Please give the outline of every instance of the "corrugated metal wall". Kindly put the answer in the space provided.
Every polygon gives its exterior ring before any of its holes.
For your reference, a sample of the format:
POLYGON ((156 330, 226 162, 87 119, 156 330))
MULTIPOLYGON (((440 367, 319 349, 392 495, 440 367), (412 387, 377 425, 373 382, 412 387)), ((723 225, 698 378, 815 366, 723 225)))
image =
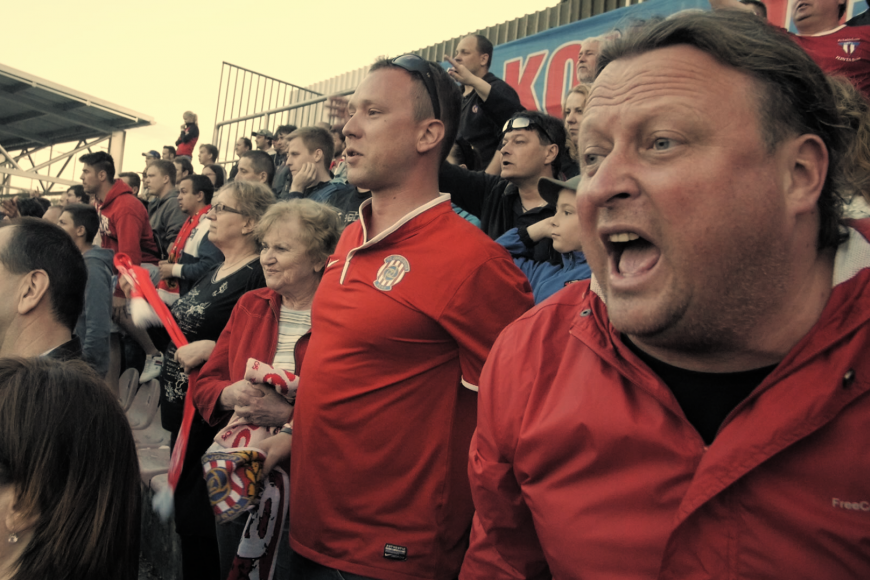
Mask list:
MULTIPOLYGON (((520 17, 516 19, 479 30, 474 30, 434 45, 411 51, 429 60, 442 61, 444 54, 453 55, 456 46, 460 40, 469 34, 480 34, 486 36, 495 46, 530 36, 543 31, 626 6, 638 4, 643 0, 564 0, 556 5, 537 12, 520 17)), ((355 88, 366 74, 368 67, 364 67, 309 86, 308 88, 321 94, 330 94, 355 88)))
MULTIPOLYGON (((367 74, 368 65, 311 85, 306 90, 225 63, 225 69, 222 73, 217 115, 214 142, 219 146, 221 163, 229 163, 234 157, 232 148, 236 138, 264 125, 273 130, 283 122, 314 124, 320 120, 331 121, 322 103, 297 107, 291 111, 274 112, 275 108, 287 107, 304 102, 316 94, 331 95, 353 91, 367 74), (271 97, 278 92, 269 90, 268 105, 259 90, 250 79, 245 89, 245 79, 249 76, 259 81, 286 84, 289 89, 281 93, 284 97, 276 101, 271 97), (255 106, 253 111, 249 105, 252 91, 263 102, 257 107, 258 98, 254 98, 255 106), (230 120, 259 113, 255 119, 248 119, 235 122, 230 120), (242 86, 237 97, 238 81, 241 70, 242 86), (264 111, 273 111, 270 115, 264 111)), ((553 6, 497 25, 474 31, 469 31, 459 36, 428 47, 411 51, 429 60, 440 61, 445 54, 452 55, 458 42, 469 34, 483 34, 497 46, 586 18, 623 7, 640 3, 644 0, 564 0, 553 6)))

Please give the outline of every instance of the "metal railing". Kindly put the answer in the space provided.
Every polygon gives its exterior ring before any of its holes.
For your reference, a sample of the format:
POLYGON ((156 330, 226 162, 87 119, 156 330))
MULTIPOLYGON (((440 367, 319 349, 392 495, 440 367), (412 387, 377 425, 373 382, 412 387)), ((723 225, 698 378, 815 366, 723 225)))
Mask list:
MULTIPOLYGON (((453 56, 456 46, 460 40, 469 34, 480 34, 487 37, 496 46, 524 38, 544 31, 620 8, 642 3, 644 0, 562 0, 558 4, 513 20, 466 33, 430 46, 410 51, 428 60, 440 62, 445 54, 453 56)), ((355 88, 368 71, 366 66, 311 85, 310 88, 325 94, 355 88)))
POLYGON ((222 66, 216 113, 216 124, 213 143, 219 150, 218 159, 233 159, 233 147, 239 137, 250 137, 251 132, 264 128, 275 129, 270 125, 281 118, 262 119, 265 111, 273 110, 305 100, 321 96, 321 93, 225 62, 222 66))
MULTIPOLYGON (((221 112, 221 99, 219 95, 214 140, 219 150, 219 163, 225 164, 232 163, 234 158, 233 147, 237 139, 261 128, 268 128, 273 131, 281 124, 292 124, 300 127, 314 124, 320 121, 333 121, 326 113, 324 105, 329 95, 346 95, 352 93, 368 72, 369 67, 365 66, 311 85, 306 89, 285 83, 300 90, 289 95, 289 100, 251 110, 249 105, 245 112, 232 113, 233 108, 228 115, 225 106, 221 112), (310 95, 304 95, 301 91, 308 91, 310 95)), ((517 40, 557 27, 623 7, 638 4, 644 0, 563 0, 554 6, 499 24, 467 33, 431 46, 411 51, 429 60, 441 61, 444 54, 452 55, 458 42, 468 34, 479 33, 490 39, 495 46, 517 40)), ((241 91, 237 100, 250 100, 250 87, 246 98, 241 91)), ((224 74, 222 70, 221 87, 225 87, 224 74)), ((225 67, 234 67, 224 62, 225 67)))
MULTIPOLYGON (((349 89, 329 95, 323 95, 300 102, 250 114, 245 116, 218 122, 215 126, 215 143, 222 143, 228 133, 246 137, 246 133, 239 133, 239 127, 253 127, 252 131, 261 127, 273 129, 281 125, 290 124, 298 127, 311 126, 318 122, 323 121, 325 110, 324 104, 331 96, 346 96, 352 94, 354 89, 349 89)), ((225 165, 234 163, 234 154, 231 148, 229 155, 219 157, 218 164, 225 165)), ((234 143, 238 137, 234 137, 229 143, 234 143)))

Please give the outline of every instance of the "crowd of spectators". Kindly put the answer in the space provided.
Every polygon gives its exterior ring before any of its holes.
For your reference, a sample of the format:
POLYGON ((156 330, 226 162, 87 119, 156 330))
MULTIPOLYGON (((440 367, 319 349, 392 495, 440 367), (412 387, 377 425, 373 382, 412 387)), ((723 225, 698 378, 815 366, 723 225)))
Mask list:
MULTIPOLYGON (((870 413, 867 326, 870 322, 870 224, 866 201, 870 196, 870 65, 865 26, 842 27, 840 7, 805 2, 794 5, 795 36, 768 25, 758 0, 710 0, 716 11, 681 13, 580 42, 575 85, 564 95, 563 119, 523 108, 514 89, 490 72, 494 45, 477 33, 461 39, 446 68, 412 54, 377 61, 351 97, 331 99, 332 125, 263 127, 234 143, 233 159, 220 159, 217 146, 200 143, 196 114, 188 111, 175 146, 144 152, 145 171, 116 175, 113 157, 100 151, 82 156, 82 185, 71 187, 52 208, 40 196, 3 200, 0 240, 0 418, 25 405, 14 392, 35 380, 76 383, 80 432, 98 411, 103 433, 117 428, 117 405, 106 403, 101 377, 117 398, 120 371, 138 365, 140 382, 159 384, 159 420, 172 448, 186 439, 186 454, 174 496, 174 527, 180 539, 183 578, 486 579, 612 577, 870 577, 867 479, 870 467, 860 435, 870 413), (178 348, 162 328, 144 330, 130 318, 131 285, 112 265, 117 252, 144 268, 189 343, 178 348), (253 508, 225 519, 202 458, 218 455, 254 474, 253 508), (189 432, 183 432, 185 404, 196 410, 189 432), (284 372, 293 388, 272 382, 284 372)), ((22 460, 0 437, 0 526, 5 522, 11 548, 0 548, 0 577, 14 577, 92 563, 93 578, 134 578, 138 531, 135 450, 125 431, 97 454, 126 515, 81 516, 83 526, 107 526, 79 555, 57 555, 49 545, 54 506, 68 491, 48 474, 22 460), (45 482, 23 484, 22 469, 35 470, 45 482)), ((39 440, 47 455, 79 442, 73 437, 39 440)), ((59 414, 55 393, 28 413, 59 414)), ((30 434, 33 426, 0 424, 0 431, 30 434)), ((79 499, 105 509, 105 494, 79 499)))

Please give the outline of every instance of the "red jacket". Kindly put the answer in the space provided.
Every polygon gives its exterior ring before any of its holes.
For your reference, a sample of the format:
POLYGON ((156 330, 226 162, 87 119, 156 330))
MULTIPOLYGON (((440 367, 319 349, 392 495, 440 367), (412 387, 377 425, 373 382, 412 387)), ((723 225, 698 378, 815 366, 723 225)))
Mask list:
MULTIPOLYGON (((282 299, 280 295, 267 287, 245 293, 237 303, 209 359, 195 376, 191 375, 188 393, 192 394, 194 404, 202 417, 212 425, 216 425, 230 416, 231 412, 219 410, 218 401, 224 388, 244 378, 247 361, 250 357, 272 364, 277 349, 278 329, 282 299)), ((303 359, 311 333, 300 338, 295 347, 296 374, 301 376, 303 359)))
POLYGON ((471 445, 469 473, 477 516, 460 578, 650 579, 759 578, 870 579, 870 395, 870 243, 870 220, 863 220, 837 254, 832 294, 818 322, 763 382, 726 418, 714 442, 707 448, 665 384, 623 344, 591 282, 580 282, 562 291, 507 328, 491 351, 480 383, 478 429, 471 445))
MULTIPOLYGON (((117 179, 102 202, 97 202, 96 206, 100 219, 101 244, 103 248, 127 254, 134 264, 149 263, 158 264, 158 251, 145 207, 133 194, 129 186, 122 179, 117 179)), ((120 288, 116 288, 115 296, 124 296, 120 288)))

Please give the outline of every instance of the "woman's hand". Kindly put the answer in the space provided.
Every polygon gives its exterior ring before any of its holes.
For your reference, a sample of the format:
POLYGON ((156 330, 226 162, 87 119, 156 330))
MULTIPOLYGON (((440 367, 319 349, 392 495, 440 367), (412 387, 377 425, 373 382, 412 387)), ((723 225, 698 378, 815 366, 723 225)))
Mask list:
POLYGON ((258 389, 249 381, 245 380, 240 380, 224 388, 219 398, 219 405, 222 410, 232 410, 238 405, 247 405, 252 399, 256 398, 263 397, 262 391, 258 389))
POLYGON ((248 424, 270 427, 282 426, 291 420, 294 408, 285 398, 277 393, 273 387, 269 385, 249 383, 253 389, 258 390, 259 396, 253 395, 237 402, 234 409, 237 414, 245 419, 248 424))
POLYGON ((279 433, 275 435, 265 439, 258 444, 258 447, 268 455, 264 464, 264 472, 268 473, 278 464, 283 463, 290 457, 293 438, 291 434, 279 433))
POLYGON ((178 349, 175 354, 176 361, 184 368, 184 372, 189 374, 192 370, 201 365, 208 360, 216 345, 216 341, 202 340, 190 343, 178 349))

